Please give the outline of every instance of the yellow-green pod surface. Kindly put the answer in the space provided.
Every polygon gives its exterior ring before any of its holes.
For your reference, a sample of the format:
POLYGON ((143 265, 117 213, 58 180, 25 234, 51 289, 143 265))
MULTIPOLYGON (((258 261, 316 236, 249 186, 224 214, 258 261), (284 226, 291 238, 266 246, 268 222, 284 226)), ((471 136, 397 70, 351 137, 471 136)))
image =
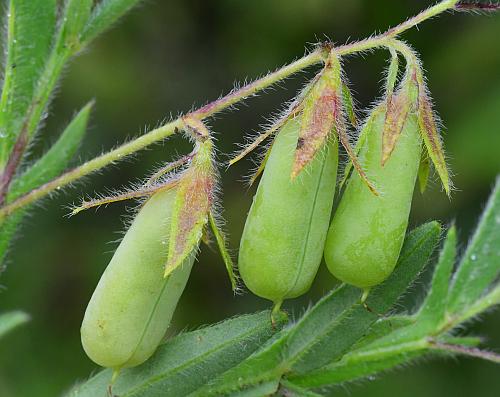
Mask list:
POLYGON ((136 366, 148 359, 154 352, 164 336, 178 301, 186 285, 194 260, 194 254, 167 278, 163 277, 166 260, 172 207, 175 199, 176 189, 155 193, 141 208, 116 251, 100 280, 86 310, 81 329, 81 338, 84 349, 88 356, 99 365, 116 369, 136 366))
POLYGON ((285 299, 299 296, 308 290, 316 274, 321 260, 332 208, 336 181, 338 157, 337 144, 333 142, 316 155, 312 162, 292 181, 291 173, 300 127, 300 119, 294 119, 287 122, 277 134, 245 224, 239 252, 239 268, 241 276, 248 288, 257 295, 279 304, 285 299))
POLYGON ((410 208, 421 155, 421 142, 416 115, 409 115, 395 148, 385 165, 381 166, 382 150, 382 137, 384 125, 385 112, 378 111, 364 128, 369 129, 362 132, 366 137, 359 156, 368 176, 376 185, 381 195, 375 196, 354 170, 332 220, 325 247, 325 259, 330 272, 337 278, 344 282, 362 288, 368 288, 382 282, 392 273, 400 253, 407 227, 410 208))

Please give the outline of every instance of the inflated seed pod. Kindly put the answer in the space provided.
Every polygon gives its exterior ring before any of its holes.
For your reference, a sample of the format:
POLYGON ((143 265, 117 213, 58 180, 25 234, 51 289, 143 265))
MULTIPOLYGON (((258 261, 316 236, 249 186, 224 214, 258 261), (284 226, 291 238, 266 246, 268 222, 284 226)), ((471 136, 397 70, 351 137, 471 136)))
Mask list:
POLYGON ((407 227, 410 208, 421 155, 421 140, 416 116, 412 113, 408 115, 400 136, 390 157, 383 166, 381 165, 382 153, 382 139, 384 127, 385 113, 378 108, 367 123, 361 133, 365 138, 359 156, 368 176, 375 184, 381 195, 375 196, 357 174, 353 172, 331 223, 325 247, 325 259, 330 272, 337 278, 349 284, 366 289, 382 282, 391 274, 396 264, 403 242, 407 227))
POLYGON ((194 260, 194 253, 168 277, 164 278, 164 267, 167 260, 172 208, 176 197, 176 189, 157 191, 141 208, 124 237, 99 282, 88 305, 81 328, 81 338, 84 349, 88 356, 99 365, 117 369, 139 365, 152 355, 164 336, 179 299, 186 285, 194 260))
POLYGON ((336 181, 338 156, 336 142, 327 144, 298 176, 292 180, 291 174, 300 127, 300 118, 288 120, 277 134, 246 221, 240 245, 239 258, 239 268, 241 276, 248 288, 257 295, 268 299, 279 305, 284 299, 297 297, 309 289, 321 261, 323 249, 331 213, 336 181))

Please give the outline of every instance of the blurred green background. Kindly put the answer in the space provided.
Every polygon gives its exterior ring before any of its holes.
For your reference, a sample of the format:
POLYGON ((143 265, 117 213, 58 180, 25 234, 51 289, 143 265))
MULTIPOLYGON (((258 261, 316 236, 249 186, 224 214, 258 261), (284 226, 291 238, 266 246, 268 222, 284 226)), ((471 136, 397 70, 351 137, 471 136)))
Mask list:
MULTIPOLYGON (((97 99, 86 141, 75 164, 155 126, 162 121, 215 98, 233 88, 233 83, 255 78, 304 54, 304 46, 329 37, 339 44, 384 30, 432 3, 424 0, 334 0, 214 1, 192 0, 148 1, 136 9, 69 66, 45 127, 33 152, 33 158, 48 148, 76 110, 93 98, 97 99)), ((26 221, 9 256, 6 270, 0 277, 0 311, 19 308, 31 314, 31 322, 0 341, 0 397, 56 396, 97 369, 80 347, 79 327, 87 302, 121 235, 127 206, 119 204, 66 219, 66 206, 82 196, 120 187, 139 179, 176 154, 188 152, 190 146, 178 136, 118 165, 113 166, 37 206, 26 221)), ((500 166, 500 15, 489 17, 448 13, 404 35, 421 53, 430 87, 446 129, 445 141, 456 187, 451 203, 435 181, 425 195, 416 194, 411 220, 412 226, 433 218, 448 224, 456 218, 463 246, 472 231, 500 166)), ((475 396, 499 396, 500 370, 492 364, 469 359, 424 361, 370 380, 335 390, 337 396, 475 396)), ((267 307, 268 303, 248 293, 233 297, 219 255, 204 247, 179 306, 170 332, 194 328, 230 316, 267 307)), ((274 111, 280 110, 316 69, 311 69, 246 102, 238 111, 226 112, 210 122, 218 138, 221 162, 274 111)), ((223 201, 232 248, 236 250, 254 188, 249 190, 242 181, 253 165, 249 159, 222 173, 223 201)), ((367 106, 380 95, 387 53, 379 52, 345 60, 346 71, 361 107, 367 106)), ((323 268, 308 296, 285 304, 296 315, 333 285, 333 279, 323 268)), ((486 315, 469 332, 488 336, 488 346, 500 350, 500 317, 497 312, 486 315)), ((421 299, 425 287, 422 281, 405 304, 410 308, 421 299)))

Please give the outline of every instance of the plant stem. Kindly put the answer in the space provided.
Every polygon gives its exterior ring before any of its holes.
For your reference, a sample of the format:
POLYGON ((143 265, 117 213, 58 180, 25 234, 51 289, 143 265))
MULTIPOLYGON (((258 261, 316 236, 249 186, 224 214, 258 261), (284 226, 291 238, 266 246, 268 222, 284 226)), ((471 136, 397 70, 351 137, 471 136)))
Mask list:
MULTIPOLYGON (((0 221, 17 210, 52 192, 112 163, 140 150, 173 134, 178 129, 182 129, 184 125, 181 116, 179 118, 151 131, 146 134, 107 153, 97 157, 45 184, 12 202, 0 208, 0 221)), ((325 60, 329 51, 329 46, 321 46, 309 54, 239 89, 233 91, 225 96, 210 103, 192 112, 188 116, 201 120, 217 113, 294 74, 299 71, 325 60)), ((345 55, 382 47, 391 47, 394 37, 426 20, 455 7, 459 0, 444 0, 382 34, 356 42, 340 46, 335 48, 338 55, 345 55)), ((46 102, 48 96, 42 95, 42 102, 46 102)), ((45 104, 40 103, 40 107, 42 110, 45 104)), ((30 124, 30 129, 34 127, 30 124)), ((50 85, 54 82, 49 81, 50 85)))
POLYGON ((430 341, 429 344, 431 349, 436 350, 450 352, 468 356, 478 358, 496 363, 500 363, 500 355, 492 352, 482 350, 477 348, 439 342, 437 341, 430 341))
POLYGON ((0 209, 0 221, 7 216, 11 214, 16 210, 25 206, 55 190, 59 190, 64 186, 69 184, 87 175, 108 165, 120 160, 125 156, 140 150, 150 145, 175 133, 177 129, 182 128, 182 120, 179 118, 129 142, 111 151, 93 159, 49 182, 32 191, 0 209))
POLYGON ((292 75, 313 65, 323 61, 328 52, 323 47, 318 49, 307 55, 297 60, 292 63, 281 68, 239 89, 231 92, 225 96, 206 105, 192 112, 190 116, 200 119, 204 119, 245 99, 292 75))

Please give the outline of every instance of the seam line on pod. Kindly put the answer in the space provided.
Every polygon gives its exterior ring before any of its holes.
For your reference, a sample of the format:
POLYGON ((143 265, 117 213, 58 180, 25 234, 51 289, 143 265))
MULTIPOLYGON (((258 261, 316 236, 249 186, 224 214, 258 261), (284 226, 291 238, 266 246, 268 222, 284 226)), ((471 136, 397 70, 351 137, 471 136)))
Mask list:
MULTIPOLYGON (((148 328, 150 324, 158 306, 162 296, 168 283, 169 278, 171 278, 170 274, 165 280, 160 292, 157 297, 156 301, 151 311, 142 333, 137 344, 135 348, 127 360, 122 366, 122 368, 126 366, 133 356, 134 356, 142 342, 144 338, 148 328)), ((182 263, 181 266, 185 265, 185 263, 182 263)))
MULTIPOLYGON (((312 223, 313 216, 315 209, 318 196, 323 175, 327 160, 326 156, 328 156, 328 148, 326 148, 327 153, 325 153, 325 157, 322 164, 321 171, 318 177, 316 187, 314 198, 309 215, 309 220, 306 237, 304 240, 303 248, 301 258, 299 263, 300 265, 295 277, 293 284, 285 293, 284 298, 287 298, 289 292, 294 289, 300 277, 303 268, 308 244, 309 240, 312 223)), ((317 153, 317 155, 321 155, 321 153, 317 153)))

